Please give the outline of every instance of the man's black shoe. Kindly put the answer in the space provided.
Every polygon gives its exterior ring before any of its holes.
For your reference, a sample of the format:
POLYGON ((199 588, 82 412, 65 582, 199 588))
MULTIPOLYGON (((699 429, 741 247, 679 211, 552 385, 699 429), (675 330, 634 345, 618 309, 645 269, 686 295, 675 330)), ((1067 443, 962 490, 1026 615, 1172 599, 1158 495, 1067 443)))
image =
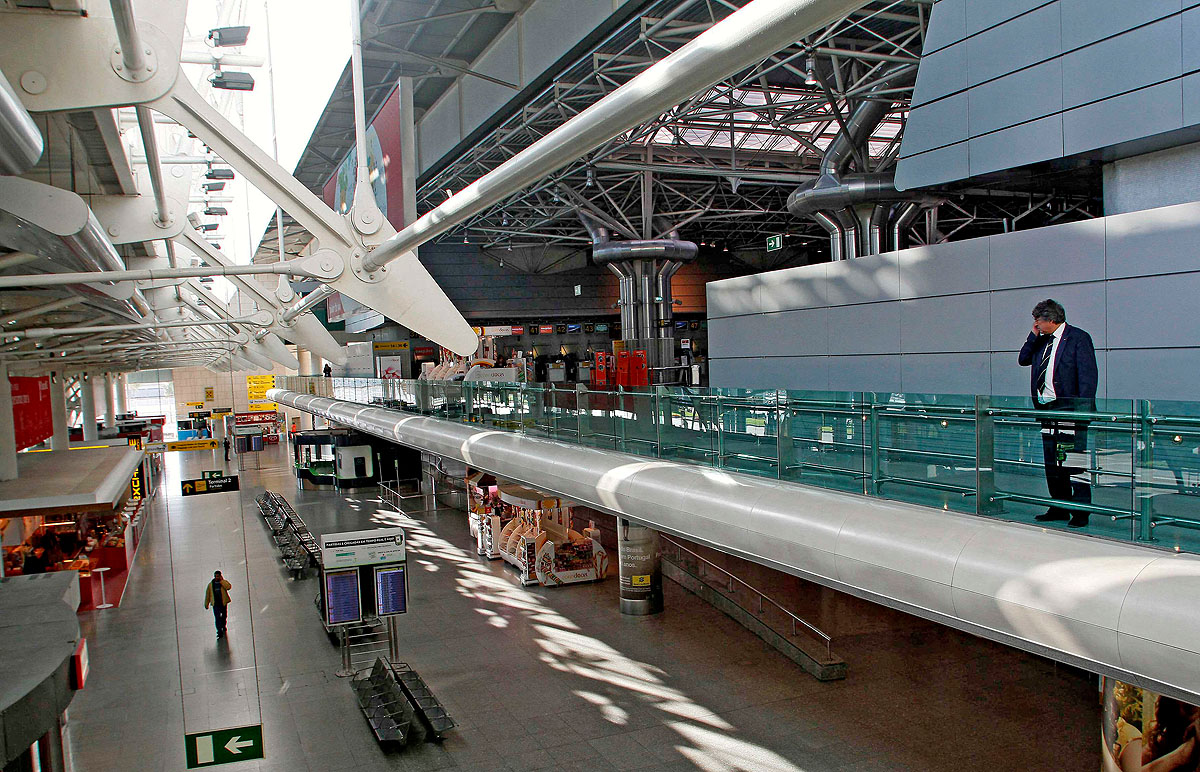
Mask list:
POLYGON ((1089 523, 1089 514, 1083 514, 1081 515, 1075 515, 1071 517, 1068 523, 1068 526, 1074 528, 1079 528, 1086 527, 1089 523))
POLYGON ((1034 518, 1037 522, 1067 521, 1072 517, 1066 512, 1050 510, 1034 518))

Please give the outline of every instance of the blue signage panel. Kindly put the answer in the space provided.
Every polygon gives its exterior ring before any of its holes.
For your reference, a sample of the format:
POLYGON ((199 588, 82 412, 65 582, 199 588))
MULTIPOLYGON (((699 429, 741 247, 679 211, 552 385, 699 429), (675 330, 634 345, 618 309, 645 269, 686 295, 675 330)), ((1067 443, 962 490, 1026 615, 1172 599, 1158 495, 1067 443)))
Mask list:
POLYGON ((405 565, 378 567, 374 569, 376 603, 376 614, 380 617, 406 613, 407 595, 407 585, 405 565))
POLYGON ((325 601, 327 625, 333 625, 351 623, 360 621, 362 616, 360 600, 359 577, 357 568, 325 572, 325 601))

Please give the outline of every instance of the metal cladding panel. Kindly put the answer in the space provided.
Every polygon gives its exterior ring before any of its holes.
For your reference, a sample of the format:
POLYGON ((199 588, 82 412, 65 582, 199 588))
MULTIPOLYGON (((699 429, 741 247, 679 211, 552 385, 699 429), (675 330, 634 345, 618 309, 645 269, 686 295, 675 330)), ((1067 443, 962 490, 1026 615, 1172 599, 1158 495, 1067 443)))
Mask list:
POLYGON ((1200 348, 1182 349, 1155 349, 1115 350, 1108 352, 1107 359, 1113 365, 1108 376, 1108 393, 1122 395, 1133 394, 1146 395, 1152 398, 1175 399, 1186 399, 1195 395, 1196 385, 1196 373, 1200 372, 1200 348))
POLYGON ((1140 572, 1129 587, 1122 609, 1118 627, 1122 662, 1127 666, 1143 661, 1143 657, 1151 656, 1174 665, 1182 678, 1189 679, 1184 688, 1200 692, 1200 615, 1178 616, 1175 610, 1186 607, 1200 597, 1200 559, 1188 554, 1157 558, 1140 572))
POLYGON ((1200 203, 1188 203, 1106 217, 1106 271, 1108 279, 1114 279, 1179 271, 1192 271, 1198 268, 1194 253, 1195 245, 1200 239, 1200 203))
POLYGON ((1163 311, 1167 309, 1193 309, 1200 294, 1200 273, 1195 272, 1149 277, 1141 277, 1107 282, 1109 345, 1115 348, 1144 349, 1170 347, 1193 347, 1200 338, 1200 316, 1193 312, 1169 313, 1169 323, 1163 311))
POLYGON ((708 283, 706 288, 709 322, 717 318, 755 312, 759 311, 755 294, 759 280, 759 276, 744 276, 708 283))
POLYGON ((822 307, 826 305, 828 292, 827 285, 830 263, 820 263, 812 265, 763 273, 750 277, 757 280, 753 297, 753 310, 767 312, 797 310, 822 307))
MULTIPOLYGON (((519 456, 542 456, 554 476, 524 483, 690 538, 970 632, 1139 683, 1189 701, 1200 700, 1200 557, 1170 556, 1146 548, 824 490, 668 461, 650 460, 517 435, 500 445, 493 431, 422 416, 403 424, 405 442, 436 453, 425 442, 470 447, 463 437, 481 436, 476 445, 489 448, 497 476, 534 468, 543 461, 516 461, 519 456)), ((273 390, 274 400, 326 416, 351 416, 367 431, 389 438, 404 413, 273 390)))
POLYGON ((968 141, 971 175, 974 176, 1062 157, 1064 148, 1063 114, 1057 113, 1049 116, 973 138, 968 141))
POLYGON ((829 306, 835 306, 893 300, 899 299, 900 278, 897 253, 889 252, 826 264, 826 301, 829 306))
POLYGON ((967 0, 964 27, 965 35, 972 35, 1012 20, 1028 12, 1053 2, 1053 0, 967 0))
MULTIPOLYGON (((900 302, 900 349, 902 353, 959 353, 988 351, 990 347, 990 295, 984 291, 970 294, 951 295, 907 300, 900 302)), ((906 390, 914 390, 906 383, 906 390)))
POLYGON ((828 389, 834 391, 902 391, 900 355, 861 355, 859 356, 832 356, 828 358, 828 389))
POLYGON ((710 322, 710 357, 803 356, 828 354, 828 311, 824 309, 804 309, 794 311, 776 312, 727 318, 710 322), (718 328, 716 333, 711 331, 712 326, 718 328))
MULTIPOLYGON (((895 179, 896 187, 901 191, 916 189, 950 181, 964 179, 970 176, 968 147, 966 139, 951 145, 927 152, 906 157, 902 156, 896 168, 895 179)), ((906 129, 906 140, 909 135, 910 129, 906 129)), ((911 128, 911 116, 918 111, 914 110, 910 115, 911 128)), ((902 141, 902 155, 904 150, 902 141)))
POLYGON ((1181 73, 1181 16, 1177 13, 1170 17, 1062 55, 1063 107, 1072 108, 1178 77, 1181 73))
POLYGON ((1013 350, 1013 363, 1019 350, 1029 334, 1032 326, 1032 309, 1041 300, 1052 298, 1061 303, 1066 311, 1067 323, 1082 328, 1090 334, 1097 349, 1104 349, 1108 346, 1106 336, 1107 318, 1104 282, 1089 282, 1047 287, 1043 286, 991 292, 992 351, 1013 350))
MULTIPOLYGON (((921 106, 967 88, 967 45, 956 45, 931 53, 922 54, 921 65, 923 76, 916 84, 911 103, 914 107, 921 106)), ((933 19, 938 18, 935 12, 933 19)))
POLYGON ((421 171, 428 169, 454 147, 461 140, 461 115, 459 87, 457 83, 447 89, 439 101, 432 106, 419 121, 417 134, 420 166, 421 171))
POLYGON ((1010 74, 971 89, 968 95, 969 125, 970 136, 974 137, 1021 123, 1061 112, 1063 108, 1063 86, 1062 59, 1057 58, 1010 74))
MULTIPOLYGON (((499 109, 517 94, 517 90, 479 78, 466 77, 461 79, 462 96, 463 124, 468 134, 489 119, 499 109)), ((515 84, 519 87, 523 86, 520 64, 520 35, 516 25, 512 25, 498 36, 487 49, 472 65, 472 70, 515 84)))
POLYGON ((966 91, 931 103, 914 108, 910 111, 901 145, 901 155, 903 159, 931 150, 944 147, 968 138, 968 119, 969 99, 966 91))
POLYGON ((897 301, 849 306, 830 307, 826 312, 828 319, 828 350, 839 354, 854 355, 892 354, 900 352, 901 336, 901 304, 897 301))
MULTIPOLYGON (((931 354, 905 354, 900 358, 904 391, 922 393, 981 394, 989 393, 993 385, 990 353, 972 353, 944 354, 935 353, 931 354)), ((1015 367, 1016 357, 1015 352, 1010 363, 1015 367)))
POLYGON ((1105 220, 1101 218, 1085 221, 990 236, 991 290, 1025 287, 1038 287, 1075 282, 1102 281, 1105 277, 1105 220))
POLYGON ((1183 127, 1183 88, 1181 79, 1176 79, 1154 86, 1144 88, 1063 112, 1064 150, 1067 156, 1156 135, 1183 127))
MULTIPOLYGON (((1057 2, 1046 5, 1038 3, 1042 7, 985 30, 967 40, 968 54, 968 82, 973 86, 1061 54, 1061 39, 1060 16, 1057 2)), ((969 9, 990 8, 1003 5, 1006 0, 990 0, 985 3, 978 2, 968 5, 969 9)), ((972 26, 969 14, 968 29, 972 26)))
POLYGON ((923 50, 929 54, 961 41, 966 38, 966 8, 967 0, 939 0, 932 8, 923 50))
POLYGON ((1060 0, 1063 46, 1064 50, 1072 50, 1101 40, 1180 11, 1180 0, 1138 0, 1134 3, 1127 0, 1060 0))

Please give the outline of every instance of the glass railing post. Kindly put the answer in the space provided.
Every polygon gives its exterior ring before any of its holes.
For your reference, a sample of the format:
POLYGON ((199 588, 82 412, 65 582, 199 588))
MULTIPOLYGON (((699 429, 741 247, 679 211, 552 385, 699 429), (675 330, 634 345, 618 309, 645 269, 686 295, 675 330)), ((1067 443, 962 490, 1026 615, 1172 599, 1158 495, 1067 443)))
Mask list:
MULTIPOLYGON (((662 406, 663 402, 662 397, 663 386, 657 386, 653 388, 653 402, 652 419, 654 423, 655 431, 655 456, 662 459, 662 427, 663 423, 662 406)), ((667 400, 668 405, 669 407, 669 400, 667 400)))
POLYGON ((865 495, 877 496, 879 492, 881 473, 880 465, 881 461, 880 454, 879 407, 873 395, 868 406, 869 412, 868 435, 869 439, 870 467, 870 476, 865 480, 866 484, 865 495))
POLYGON ((994 515, 1003 511, 1003 503, 997 499, 997 491, 995 481, 995 426, 992 414, 990 396, 978 394, 975 398, 975 426, 977 479, 976 486, 976 499, 977 513, 981 515, 994 515))
POLYGON ((1153 496, 1152 496, 1155 459, 1154 446, 1154 427, 1157 419, 1153 416, 1153 405, 1148 399, 1135 402, 1135 415, 1137 423, 1137 438, 1135 442, 1136 462, 1133 470, 1133 505, 1137 514, 1138 523, 1136 540, 1141 541, 1154 541, 1153 526, 1153 496))
POLYGON ((792 437, 791 410, 786 391, 777 392, 776 409, 777 463, 777 479, 784 479, 786 475, 786 470, 790 470, 795 464, 795 447, 792 437))
POLYGON ((716 434, 717 446, 716 455, 713 461, 713 466, 720 468, 724 468, 725 454, 725 441, 724 430, 725 416, 721 396, 716 396, 715 400, 716 420, 716 434))
POLYGON ((585 445, 585 439, 592 434, 591 423, 591 417, 589 393, 586 385, 579 382, 576 386, 576 404, 577 420, 578 442, 585 445))
POLYGON ((474 412, 475 408, 474 397, 475 385, 465 382, 462 385, 461 397, 462 407, 462 420, 465 422, 475 422, 474 412))
POLYGON ((622 452, 627 452, 628 448, 627 443, 627 420, 624 415, 626 408, 626 403, 624 393, 624 387, 618 385, 616 391, 618 408, 617 413, 620 430, 618 438, 620 448, 622 452))

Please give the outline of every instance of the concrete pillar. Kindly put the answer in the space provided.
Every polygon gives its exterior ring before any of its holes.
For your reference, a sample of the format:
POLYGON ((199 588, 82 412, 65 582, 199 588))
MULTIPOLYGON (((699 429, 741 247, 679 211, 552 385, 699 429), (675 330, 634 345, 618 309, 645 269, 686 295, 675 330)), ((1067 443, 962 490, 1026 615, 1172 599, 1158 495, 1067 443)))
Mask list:
POLYGON ((109 372, 104 375, 105 410, 104 427, 107 429, 115 428, 116 424, 115 392, 116 386, 116 377, 114 373, 109 372))
POLYGON ((658 532, 623 519, 618 519, 618 540, 620 612, 627 615, 649 615, 662 612, 664 606, 662 582, 660 541, 658 532))
POLYGON ((310 376, 317 374, 314 368, 314 358, 312 352, 298 346, 297 351, 297 358, 299 362, 298 371, 298 375, 303 376, 310 376))
POLYGON ((69 446, 69 429, 67 425, 67 416, 65 392, 65 376, 61 374, 51 374, 50 381, 50 395, 53 430, 51 441, 51 450, 67 450, 69 446))
POLYGON ((81 373, 80 378, 80 400, 83 428, 83 440, 89 442, 98 440, 98 435, 95 390, 95 382, 88 373, 81 373))
POLYGON ((127 413, 127 399, 126 395, 127 383, 127 376, 124 372, 117 375, 116 392, 116 413, 121 414, 127 413))
POLYGON ((10 480, 18 478, 17 451, 15 445, 15 432, 11 385, 8 379, 8 364, 0 361, 0 480, 10 480))

